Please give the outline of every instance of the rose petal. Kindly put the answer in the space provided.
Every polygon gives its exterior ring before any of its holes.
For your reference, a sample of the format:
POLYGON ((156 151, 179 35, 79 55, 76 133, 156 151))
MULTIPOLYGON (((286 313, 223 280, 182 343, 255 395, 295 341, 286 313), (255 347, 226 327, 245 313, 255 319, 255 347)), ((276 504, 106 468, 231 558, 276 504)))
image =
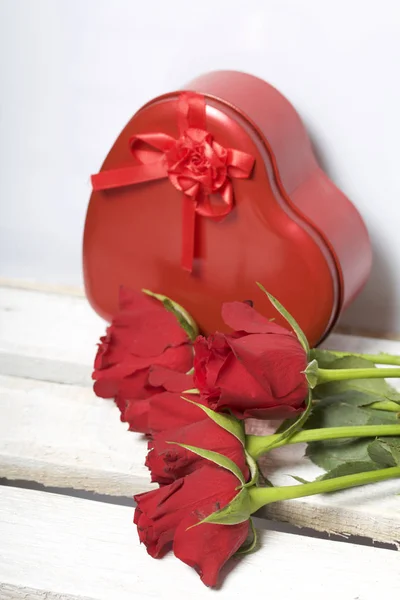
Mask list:
MULTIPOLYGON (((188 517, 193 525, 213 512, 227 505, 237 494, 237 478, 227 470, 213 465, 206 465, 189 475, 170 484, 155 490, 134 496, 137 506, 134 517, 134 521, 137 526, 140 541, 146 545, 148 553, 154 557, 163 555, 171 542, 178 527, 188 517)), ((226 560, 227 553, 216 542, 216 552, 213 551, 213 545, 207 545, 207 530, 203 545, 197 533, 194 537, 200 556, 214 554, 214 559, 220 563, 222 559, 226 560)), ((198 528, 194 528, 188 531, 184 529, 185 534, 178 542, 175 554, 190 565, 192 540, 189 532, 198 528)), ((235 537, 235 546, 240 540, 235 537)), ((224 541, 224 548, 227 549, 227 543, 224 541)))
POLYGON ((194 346, 195 353, 194 364, 194 371, 195 369, 194 379, 196 386, 201 390, 206 389, 210 391, 215 388, 219 373, 231 351, 227 343, 223 334, 217 333, 207 339, 200 336, 196 339, 194 346))
POLYGON ((165 466, 164 457, 156 451, 151 448, 152 442, 149 442, 149 451, 146 457, 145 466, 149 469, 151 476, 151 483, 157 483, 160 485, 169 485, 174 481, 179 478, 172 475, 174 474, 167 472, 165 466))
POLYGON ((148 388, 148 369, 139 370, 128 376, 121 376, 121 370, 117 367, 112 369, 104 370, 94 374, 98 379, 94 384, 94 390, 96 395, 105 398, 114 398, 117 394, 122 397, 131 399, 147 397, 158 390, 148 388))
POLYGON ((218 582, 218 577, 221 569, 231 556, 236 553, 246 540, 249 530, 249 520, 234 525, 204 524, 189 529, 197 520, 192 517, 187 517, 177 527, 173 543, 173 548, 175 556, 196 570, 199 574, 204 584, 208 586, 216 586, 218 582))
POLYGON ((164 366, 172 370, 179 371, 186 374, 193 366, 193 351, 191 345, 187 344, 183 344, 179 346, 168 348, 161 356, 154 359, 152 365, 164 366))
MULTIPOLYGON (((149 432, 156 432, 178 428, 199 419, 203 418, 204 412, 193 404, 189 402, 182 400, 180 393, 175 393, 165 392, 154 396, 151 398, 151 412, 149 418, 149 432)), ((199 399, 195 397, 196 402, 199 399)))
POLYGON ((149 373, 149 383, 153 386, 157 387, 162 386, 166 390, 172 392, 181 392, 185 390, 192 389, 194 385, 193 376, 188 374, 172 370, 172 369, 160 366, 154 366, 149 373))
POLYGON ((266 408, 249 408, 244 411, 244 418, 250 418, 266 420, 275 420, 290 419, 296 417, 302 413, 306 409, 305 401, 302 401, 300 406, 297 409, 287 404, 282 403, 282 406, 277 405, 272 407, 266 408))
MULTIPOLYGON (((126 400, 124 403, 124 411, 121 410, 121 421, 129 423, 129 430, 145 434, 149 433, 149 415, 151 407, 151 396, 150 398, 144 399, 126 400)), ((121 400, 119 400, 119 406, 121 409, 121 400)))
POLYGON ((182 329, 174 315, 165 309, 162 303, 156 299, 139 292, 122 287, 120 291, 120 311, 113 320, 110 330, 118 345, 122 345, 126 351, 138 356, 147 357, 156 356, 162 353, 166 348, 179 345, 189 341, 186 332, 182 329))
POLYGON ((134 517, 134 522, 137 526, 140 541, 145 544, 148 552, 153 557, 161 557, 167 548, 168 544, 172 541, 180 516, 175 510, 168 511, 168 500, 173 497, 182 487, 184 483, 183 478, 159 489, 134 496, 137 506, 134 517), (157 511, 161 514, 163 518, 157 517, 157 511))
POLYGON ((205 389, 207 382, 207 365, 209 354, 209 350, 207 340, 204 336, 199 336, 196 340, 194 344, 194 382, 196 386, 200 389, 205 389))
POLYGON ((258 382, 235 357, 232 353, 219 373, 217 384, 220 390, 220 394, 217 403, 217 410, 230 409, 238 418, 242 419, 249 415, 249 411, 255 409, 269 408, 276 405, 276 401, 266 380, 264 388, 258 382))
POLYGON ((307 355, 295 336, 266 335, 252 334, 238 339, 230 339, 227 335, 227 340, 238 360, 244 367, 258 382, 263 388, 268 387, 276 398, 288 398, 292 392, 302 385, 304 398, 307 393, 308 387, 304 371, 307 365, 307 355))
POLYGON ((236 302, 227 302, 222 305, 222 317, 225 323, 235 331, 243 331, 249 333, 279 334, 286 336, 293 336, 292 332, 269 320, 258 312, 248 304, 244 302, 236 302))
POLYGON ((185 476, 203 465, 208 464, 208 460, 184 448, 178 444, 189 445, 220 453, 234 462, 242 472, 246 481, 249 477, 249 473, 242 444, 237 438, 209 418, 204 418, 204 412, 195 406, 194 420, 200 416, 202 420, 188 423, 188 424, 172 430, 164 430, 154 435, 153 439, 149 444, 150 451, 148 455, 146 464, 152 472, 153 480, 162 483, 167 475, 172 480, 185 476))
MULTIPOLYGON (((114 365, 102 370, 95 370, 92 376, 95 380, 105 380, 116 381, 122 383, 127 378, 132 377, 139 371, 148 373, 148 369, 155 365, 165 366, 173 370, 180 371, 185 373, 191 368, 193 361, 192 349, 188 344, 184 344, 174 348, 169 348, 159 356, 155 357, 138 357, 130 355, 125 355, 120 363, 114 365)), ((101 388, 96 385, 96 390, 101 388)))

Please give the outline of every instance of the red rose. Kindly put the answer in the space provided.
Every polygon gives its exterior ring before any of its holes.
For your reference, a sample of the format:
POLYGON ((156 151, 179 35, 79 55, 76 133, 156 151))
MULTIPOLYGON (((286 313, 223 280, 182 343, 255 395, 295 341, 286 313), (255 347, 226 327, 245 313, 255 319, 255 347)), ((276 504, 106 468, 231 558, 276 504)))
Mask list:
POLYGON ((161 367, 154 366, 147 374, 147 380, 142 397, 127 398, 119 394, 115 400, 121 412, 121 421, 128 423, 131 431, 147 434, 174 427, 178 427, 190 421, 191 415, 187 417, 186 412, 191 410, 186 406, 190 403, 182 401, 181 396, 182 392, 194 387, 193 376, 161 367))
MULTIPOLYGON (((217 452, 227 457, 235 463, 244 475, 247 482, 249 475, 242 443, 238 439, 207 416, 202 409, 181 398, 175 405, 177 412, 182 412, 187 420, 185 424, 174 429, 163 430, 153 435, 153 439, 148 444, 149 452, 146 459, 146 464, 151 472, 151 480, 164 485, 191 473, 205 464, 209 464, 208 460, 176 444, 169 443, 175 442, 217 452)), ((152 415, 158 412, 157 407, 153 408, 152 415)))
POLYGON ((218 333, 208 338, 199 337, 195 342, 194 377, 196 387, 200 390, 202 401, 216 411, 230 410, 240 419, 249 417, 275 419, 292 417, 305 410, 308 391, 308 384, 303 372, 307 365, 307 356, 302 346, 294 334, 264 317, 247 304, 239 302, 232 302, 223 304, 222 315, 225 323, 235 330, 231 335, 218 333))
POLYGON ((137 503, 134 520, 137 526, 140 541, 146 545, 148 553, 153 557, 160 557, 164 555, 172 542, 175 556, 198 571, 203 582, 209 586, 216 586, 220 569, 225 563, 243 544, 249 532, 249 520, 235 525, 203 524, 191 527, 212 513, 226 506, 237 494, 238 478, 228 470, 209 464, 205 465, 188 475, 156 490, 134 496, 137 503))
POLYGON ((180 326, 175 316, 166 310, 161 302, 140 292, 132 291, 122 287, 120 291, 120 310, 108 328, 105 336, 101 338, 94 366, 93 379, 95 379, 94 390, 99 397, 114 398, 118 396, 119 402, 128 398, 132 400, 136 398, 144 399, 155 393, 153 387, 148 384, 149 369, 154 365, 164 366, 176 371, 187 372, 192 366, 192 347, 186 333, 180 326))

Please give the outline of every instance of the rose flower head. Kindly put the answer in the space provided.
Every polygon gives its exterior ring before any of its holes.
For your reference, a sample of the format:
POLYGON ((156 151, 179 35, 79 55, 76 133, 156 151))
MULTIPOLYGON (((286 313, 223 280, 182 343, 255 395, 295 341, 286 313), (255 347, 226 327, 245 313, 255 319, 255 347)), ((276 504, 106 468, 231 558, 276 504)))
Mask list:
POLYGON ((145 399, 153 395, 155 391, 149 380, 150 370, 155 366, 162 366, 174 371, 185 373, 191 369, 193 362, 193 350, 191 341, 186 332, 181 326, 176 315, 165 308, 162 301, 146 294, 121 287, 119 299, 119 311, 108 328, 105 336, 101 338, 94 365, 94 371, 92 376, 95 381, 94 390, 97 395, 104 398, 116 398, 123 408, 125 400, 145 399))
POLYGON ((195 385, 199 389, 202 401, 215 411, 229 411, 239 418, 281 419, 294 417, 305 410, 308 393, 308 384, 304 372, 307 366, 307 353, 297 337, 291 332, 261 315, 247 303, 231 302, 222 306, 223 321, 235 331, 229 334, 217 333, 206 338, 201 336, 195 341, 194 377, 195 385))
MULTIPOLYGON (((250 531, 250 514, 246 484, 251 476, 245 458, 243 425, 236 422, 239 429, 227 430, 210 417, 196 404, 191 407, 193 421, 186 426, 155 435, 151 442, 147 462, 152 474, 152 479, 163 484, 159 489, 134 496, 137 503, 134 520, 137 526, 140 541, 146 545, 148 553, 155 558, 163 556, 172 546, 175 556, 198 571, 203 582, 209 586, 216 586, 221 567, 243 545, 250 531), (227 514, 224 510, 229 512, 229 520, 225 520, 227 514), (229 506, 234 500, 234 510, 229 506)), ((232 417, 225 416, 226 420, 237 421, 232 417)))
MULTIPOLYGON (((198 469, 208 462, 207 458, 190 449, 196 447, 208 451, 216 452, 228 458, 236 465, 247 481, 249 474, 243 446, 244 440, 244 426, 237 422, 238 429, 241 435, 237 437, 209 417, 199 405, 180 397, 173 404, 173 409, 177 416, 175 427, 161 430, 153 434, 152 438, 148 443, 149 451, 145 462, 151 473, 151 480, 160 484, 170 483, 198 469)), ((163 422, 167 427, 173 419, 166 420, 164 406, 156 402, 151 411, 151 419, 157 422, 163 422)))

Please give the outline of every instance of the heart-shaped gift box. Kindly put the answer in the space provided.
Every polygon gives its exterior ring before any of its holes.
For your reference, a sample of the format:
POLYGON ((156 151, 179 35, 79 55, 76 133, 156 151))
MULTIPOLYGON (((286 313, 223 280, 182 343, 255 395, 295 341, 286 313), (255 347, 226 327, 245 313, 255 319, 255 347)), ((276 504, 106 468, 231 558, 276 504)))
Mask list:
POLYGON ((371 248, 365 225, 353 204, 332 182, 318 165, 307 133, 296 110, 276 89, 262 80, 243 73, 225 71, 206 74, 192 81, 183 90, 166 94, 149 102, 135 114, 120 134, 105 160, 100 172, 92 177, 93 189, 87 214, 84 237, 84 277, 87 296, 95 310, 108 321, 117 311, 119 286, 123 285, 136 289, 146 288, 170 297, 190 311, 204 333, 227 329, 221 318, 221 303, 234 300, 251 300, 262 314, 281 320, 255 282, 261 282, 294 316, 312 344, 318 343, 332 328, 341 312, 361 289, 369 274, 371 263, 371 248))

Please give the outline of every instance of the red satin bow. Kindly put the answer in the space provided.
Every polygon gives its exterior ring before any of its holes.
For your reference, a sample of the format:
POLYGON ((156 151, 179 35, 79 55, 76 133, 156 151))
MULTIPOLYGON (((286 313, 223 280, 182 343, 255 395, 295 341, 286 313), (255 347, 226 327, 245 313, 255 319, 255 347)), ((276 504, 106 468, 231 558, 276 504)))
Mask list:
POLYGON ((133 136, 130 140, 131 152, 139 164, 133 166, 101 172, 91 177, 92 185, 94 191, 116 188, 168 177, 173 185, 183 193, 182 244, 182 267, 191 272, 194 252, 195 213, 210 218, 221 219, 231 211, 233 206, 233 197, 232 178, 249 178, 255 161, 251 155, 232 148, 225 148, 214 141, 212 136, 206 129, 206 108, 204 96, 190 92, 184 92, 179 95, 177 113, 180 138, 176 139, 164 133, 152 133, 133 136), (210 195, 216 193, 220 195, 222 202, 218 205, 211 205, 210 195))

